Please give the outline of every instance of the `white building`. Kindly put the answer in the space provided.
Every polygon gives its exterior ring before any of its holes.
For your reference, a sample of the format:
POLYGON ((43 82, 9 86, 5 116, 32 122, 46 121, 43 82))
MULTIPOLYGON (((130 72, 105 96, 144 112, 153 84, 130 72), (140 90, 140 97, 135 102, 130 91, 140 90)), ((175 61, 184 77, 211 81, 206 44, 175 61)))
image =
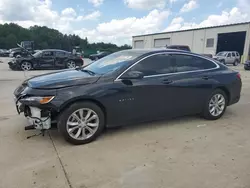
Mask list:
POLYGON ((133 36, 133 48, 161 48, 167 45, 188 45, 192 52, 196 53, 205 54, 210 54, 214 55, 221 51, 238 51, 242 56, 242 61, 247 60, 249 55, 250 35, 250 22, 244 22, 246 23, 241 23, 226 25, 186 30, 182 30, 178 31, 149 34, 145 35, 133 36))

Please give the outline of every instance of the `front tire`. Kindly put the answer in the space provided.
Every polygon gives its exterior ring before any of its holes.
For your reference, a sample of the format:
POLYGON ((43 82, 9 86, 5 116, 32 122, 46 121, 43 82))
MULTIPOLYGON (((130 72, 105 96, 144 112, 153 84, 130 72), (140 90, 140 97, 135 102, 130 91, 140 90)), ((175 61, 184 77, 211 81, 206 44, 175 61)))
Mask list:
POLYGON ((225 65, 226 65, 225 60, 221 60, 220 62, 225 65))
POLYGON ((220 89, 216 89, 216 90, 212 92, 212 93, 209 97, 204 106, 203 112, 202 114, 205 119, 212 120, 216 120, 220 118, 225 112, 228 102, 228 98, 224 91, 220 89))
POLYGON ((23 61, 20 66, 23 71, 28 71, 32 69, 32 63, 27 61, 23 61))
POLYGON ((14 55, 14 58, 22 57, 20 56, 22 55, 18 53, 14 55))
POLYGON ((73 104, 68 108, 62 112, 59 118, 58 125, 59 130, 65 140, 72 144, 76 145, 85 144, 91 142, 97 138, 102 132, 105 126, 105 117, 103 112, 101 108, 95 104, 91 102, 78 102, 80 103, 75 103, 73 104))

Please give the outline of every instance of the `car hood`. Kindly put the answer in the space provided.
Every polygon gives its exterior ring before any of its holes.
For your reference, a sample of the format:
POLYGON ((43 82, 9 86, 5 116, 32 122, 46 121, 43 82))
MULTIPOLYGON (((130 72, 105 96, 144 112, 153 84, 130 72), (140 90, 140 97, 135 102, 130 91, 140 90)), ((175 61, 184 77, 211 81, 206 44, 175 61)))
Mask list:
POLYGON ((96 76, 92 76, 87 73, 80 70, 72 69, 68 69, 70 70, 65 70, 46 74, 38 76, 36 76, 26 81, 29 87, 39 89, 55 89, 73 86, 80 85, 84 85, 94 83, 100 78, 100 75, 96 76))
POLYGON ((98 56, 98 54, 93 54, 91 55, 89 56, 91 57, 98 56))
POLYGON ((214 56, 214 58, 225 58, 225 56, 214 56))
POLYGON ((34 59, 34 57, 30 56, 26 56, 28 57, 19 57, 14 59, 14 61, 19 62, 26 61, 24 60, 29 61, 30 61, 34 59))

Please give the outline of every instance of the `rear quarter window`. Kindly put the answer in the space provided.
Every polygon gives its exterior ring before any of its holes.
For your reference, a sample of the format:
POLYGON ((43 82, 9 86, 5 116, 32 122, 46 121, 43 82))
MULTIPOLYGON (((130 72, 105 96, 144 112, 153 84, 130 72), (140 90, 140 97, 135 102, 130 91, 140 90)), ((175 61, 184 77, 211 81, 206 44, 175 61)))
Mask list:
POLYGON ((216 68, 216 64, 211 61, 204 58, 188 55, 179 54, 175 54, 171 56, 174 58, 176 66, 176 71, 179 72, 196 71, 201 70, 205 70, 209 69, 216 68))
POLYGON ((66 53, 65 52, 57 51, 56 53, 56 57, 65 57, 66 55, 66 53))

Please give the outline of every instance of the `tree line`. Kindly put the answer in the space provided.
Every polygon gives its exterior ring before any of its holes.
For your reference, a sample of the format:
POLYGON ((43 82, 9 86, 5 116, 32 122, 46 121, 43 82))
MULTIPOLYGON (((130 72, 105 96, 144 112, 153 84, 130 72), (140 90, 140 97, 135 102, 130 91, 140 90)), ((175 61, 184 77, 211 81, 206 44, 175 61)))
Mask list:
POLYGON ((64 34, 55 29, 52 29, 45 26, 33 26, 27 29, 13 23, 8 24, 0 24, 0 49, 8 49, 17 47, 16 44, 22 41, 34 41, 35 45, 35 49, 47 49, 49 48, 66 50, 67 51, 71 51, 75 46, 79 46, 84 52, 85 55, 97 52, 95 51, 108 51, 113 52, 126 49, 130 49, 132 47, 128 45, 117 46, 116 44, 99 42, 97 43, 89 43, 87 37, 84 39, 80 38, 78 35, 64 34))

